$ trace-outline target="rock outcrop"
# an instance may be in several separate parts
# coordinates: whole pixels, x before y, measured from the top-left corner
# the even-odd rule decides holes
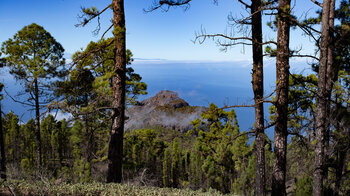
[[[192,128],[191,121],[195,120],[196,118],[200,118],[200,114],[208,110],[204,107],[196,106],[191,106],[184,100],[180,98],[176,92],[168,91],[161,91],[153,97],[144,100],[137,105],[130,108],[126,111],[126,115],[128,119],[125,124],[125,130],[131,130],[150,127],[155,126],[161,126],[177,130],[184,132]]]

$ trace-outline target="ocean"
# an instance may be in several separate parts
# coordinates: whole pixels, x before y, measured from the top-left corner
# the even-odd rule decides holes
[[[161,61],[135,61],[132,66],[136,72],[142,76],[142,81],[148,84],[148,94],[139,97],[140,100],[153,96],[162,90],[168,90],[177,92],[179,96],[193,106],[208,106],[212,102],[220,107],[236,105],[248,105],[253,104],[253,93],[251,83],[251,63],[247,61],[227,62],[171,62]],[[34,112],[29,107],[15,102],[3,92],[4,98],[2,105],[3,112],[6,113],[11,110],[18,114],[22,122],[25,122],[32,117],[34,117]],[[254,108],[245,108],[235,108],[237,115],[241,131],[248,131],[253,128],[254,118]],[[274,61],[271,60],[264,64],[264,89],[265,95],[270,94],[275,88],[275,71]],[[21,84],[8,74],[8,70],[4,69],[1,72],[1,82],[5,84],[6,91],[13,96],[22,89]],[[304,72],[306,66],[305,62],[296,62],[294,67],[291,72],[296,73]],[[265,104],[265,118],[268,122],[268,108],[271,104]],[[273,130],[270,129],[266,131],[269,136],[273,135]],[[67,116],[60,113],[59,118]]]

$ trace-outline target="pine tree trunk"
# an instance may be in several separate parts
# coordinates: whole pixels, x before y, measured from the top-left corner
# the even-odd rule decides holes
[[[286,174],[286,155],[287,139],[288,131],[287,133],[288,110],[288,97],[289,75],[289,40],[290,26],[289,22],[290,10],[290,0],[280,0],[278,7],[278,24],[277,45],[276,68],[276,81],[277,85],[276,90],[276,101],[275,105],[276,109],[275,114],[276,122],[275,126],[274,145],[274,161],[273,165],[272,186],[272,195],[285,196],[286,194],[286,188],[285,184]]]
[[[252,32],[253,48],[252,46],[253,54],[253,69],[252,80],[254,95],[255,107],[255,118],[256,140],[256,169],[255,192],[256,196],[265,196],[265,155],[264,146],[265,142],[264,125],[264,116],[263,103],[260,101],[263,97],[264,90],[263,77],[263,61],[262,38],[262,27],[261,12],[256,13],[261,6],[261,0],[252,0],[251,8],[252,20]]]
[[[318,79],[318,94],[316,104],[317,113],[316,114],[316,139],[317,141],[315,151],[315,165],[313,187],[313,192],[314,196],[321,196],[325,172],[324,173],[325,165],[325,146],[326,142],[327,122],[327,107],[328,103],[327,86],[327,69],[329,38],[329,28],[330,10],[331,0],[326,0],[323,2],[322,21],[321,34],[320,53],[320,57]]]
[[[35,120],[35,132],[37,145],[36,150],[37,164],[38,174],[40,175],[42,171],[42,159],[41,154],[42,156],[41,147],[41,143],[40,124],[40,114],[39,95],[39,90],[38,83],[37,79],[34,79],[34,90],[35,108],[36,113]]]
[[[341,181],[341,180],[343,176],[344,169],[346,156],[346,150],[342,149],[337,149],[335,153],[337,157],[336,161],[335,176],[334,194],[335,195],[340,195]]]
[[[6,157],[5,153],[4,136],[2,120],[2,113],[1,102],[0,105],[0,178],[4,180],[6,180]]]
[[[112,82],[113,95],[112,108],[112,124],[109,143],[108,158],[108,167],[107,182],[115,182],[120,183],[122,179],[122,162],[124,125],[125,111],[125,91],[126,69],[126,56],[125,23],[124,4],[124,0],[113,0],[112,4],[113,14],[114,16],[113,21],[114,27],[115,49],[115,63],[114,74]]]
[[[337,80],[338,76],[338,70],[335,65],[334,67],[333,61],[334,45],[334,38],[333,34],[335,34],[330,30],[335,28],[334,27],[335,7],[335,0],[331,0],[330,4],[329,21],[329,29],[330,27],[329,36],[329,40],[327,58],[326,86],[327,106],[326,104],[327,110],[327,116],[329,117],[331,114],[330,102],[331,98],[332,91],[334,84]],[[329,151],[330,129],[330,122],[331,121],[327,120],[326,125],[325,139],[324,152],[325,165],[324,170],[324,180],[328,180],[328,161]]]

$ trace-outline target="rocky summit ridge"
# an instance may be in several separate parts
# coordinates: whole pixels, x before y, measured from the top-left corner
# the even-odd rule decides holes
[[[126,115],[128,118],[125,124],[125,130],[131,130],[143,128],[148,128],[154,126],[161,126],[167,128],[173,129],[184,132],[192,128],[191,121],[195,120],[196,118],[200,118],[200,114],[208,110],[207,108],[199,106],[191,106],[184,100],[180,98],[176,92],[165,90],[158,93],[154,96],[144,100],[137,105],[136,105],[126,110]]]

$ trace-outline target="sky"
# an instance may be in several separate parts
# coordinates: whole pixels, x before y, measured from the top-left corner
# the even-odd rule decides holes
[[[203,28],[208,33],[226,33],[239,30],[236,26],[232,29],[228,23],[227,18],[230,14],[236,18],[241,18],[247,15],[247,11],[235,0],[219,0],[217,4],[213,4],[213,0],[193,0],[189,9],[178,8],[172,9],[167,12],[160,10],[156,10],[147,14],[143,11],[152,5],[153,0],[126,0],[125,3],[127,38],[127,48],[133,52],[135,58],[140,61],[155,59],[174,61],[198,61],[202,62],[223,61],[250,61],[251,57],[251,48],[246,46],[237,46],[230,49],[226,52],[222,52],[213,40],[206,40],[203,44],[193,43],[196,33],[200,33]],[[85,47],[91,41],[95,41],[99,39],[104,31],[111,25],[110,20],[112,16],[111,10],[101,16],[101,31],[99,35],[95,35],[91,32],[97,27],[97,22],[95,21],[85,27],[75,27],[75,24],[79,23],[78,16],[81,12],[81,7],[88,7],[95,6],[100,10],[107,6],[112,0],[0,0],[0,43],[10,38],[18,31],[25,26],[34,22],[44,27],[47,31],[51,33],[56,40],[62,44],[66,51],[67,57],[80,49]],[[291,31],[291,48],[298,49],[302,48],[306,54],[313,54],[314,50],[313,43],[298,30]],[[293,0],[293,11],[297,17],[314,14],[319,8],[307,0]],[[263,33],[264,40],[276,40],[276,32],[269,29],[264,25]],[[264,16],[264,24],[272,18],[269,16]],[[239,35],[239,32],[235,32],[234,35]],[[111,36],[110,32],[107,36]]]

